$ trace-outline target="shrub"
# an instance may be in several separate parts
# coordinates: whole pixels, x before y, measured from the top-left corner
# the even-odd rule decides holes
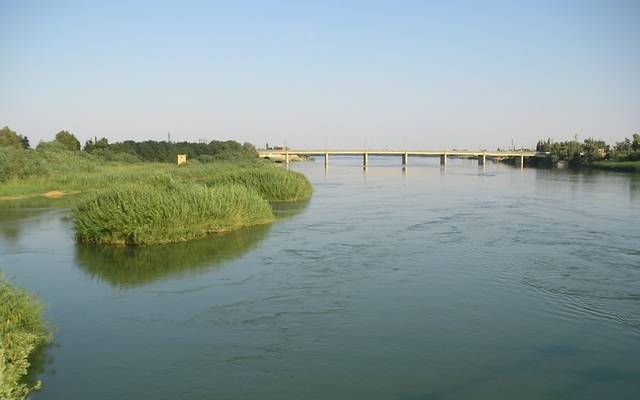
[[[23,381],[30,366],[29,358],[40,348],[50,341],[50,332],[42,316],[42,307],[38,300],[26,293],[13,287],[0,275],[0,398],[4,400],[24,400],[32,390],[36,390],[41,386],[40,381],[33,384],[28,384]]]

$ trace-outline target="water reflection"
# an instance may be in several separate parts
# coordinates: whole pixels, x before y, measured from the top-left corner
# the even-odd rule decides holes
[[[22,227],[21,220],[30,218],[42,212],[41,210],[21,209],[11,210],[13,209],[0,208],[0,236],[13,243],[17,242],[21,235]]]
[[[292,203],[272,203],[271,206],[274,214],[277,219],[281,219],[290,218],[301,213],[305,211],[308,206],[310,202],[309,200],[305,201]]]
[[[632,174],[630,180],[629,185],[630,183],[630,196],[631,200],[639,200],[640,198],[640,173],[636,174]]]
[[[204,271],[216,265],[239,257],[260,243],[266,236],[270,229],[270,225],[262,225],[221,235],[212,235],[208,238],[181,243],[158,246],[100,246],[76,245],[75,259],[80,268],[92,277],[106,282],[113,286],[120,287],[132,287],[149,283],[163,278],[179,276]]]
[[[32,223],[40,223],[34,218],[52,209],[68,207],[78,200],[78,196],[66,196],[56,199],[47,198],[42,196],[20,200],[0,201],[0,236],[9,242],[14,244],[18,242],[22,236],[22,233],[34,228]]]
[[[49,350],[55,345],[47,343],[38,347],[30,354],[28,361],[29,366],[27,373],[22,379],[22,383],[26,384],[29,387],[35,387],[42,378],[43,381],[42,375],[46,372],[50,375],[54,375],[56,371],[51,368],[54,362],[53,357],[49,354]]]
[[[4,207],[0,207],[0,236],[11,243],[17,243],[21,237],[23,232],[27,231],[29,227],[28,221],[41,214],[47,210],[43,209],[35,209],[31,208],[25,209],[13,208],[2,206]]]

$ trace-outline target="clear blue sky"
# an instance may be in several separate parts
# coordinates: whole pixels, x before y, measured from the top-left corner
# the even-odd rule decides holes
[[[82,142],[93,136],[106,137],[111,141],[165,139],[169,130],[174,140],[225,139],[301,147],[438,148],[494,148],[511,144],[533,146],[539,137],[561,139],[595,137],[612,142],[640,132],[640,1],[449,1],[445,2],[409,1],[277,1],[181,2],[141,1],[56,1],[0,0],[0,126],[7,125],[36,142],[51,139],[59,129],[71,130]]]

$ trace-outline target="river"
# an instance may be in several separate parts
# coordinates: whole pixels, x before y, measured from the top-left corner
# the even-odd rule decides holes
[[[408,170],[401,169],[399,158],[370,158],[370,167],[364,172],[359,159],[334,157],[327,171],[320,160],[290,166],[308,176],[316,190],[309,204],[276,207],[282,218],[272,225],[177,245],[141,248],[100,248],[76,245],[66,209],[3,208],[0,212],[0,265],[9,281],[41,296],[55,330],[55,342],[38,362],[44,387],[32,399],[371,399],[640,399],[640,175],[522,169],[491,163],[482,168],[473,160],[451,159],[444,170],[435,159],[410,158]]]

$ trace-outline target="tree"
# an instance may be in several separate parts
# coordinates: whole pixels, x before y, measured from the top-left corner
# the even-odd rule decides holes
[[[57,133],[54,140],[64,145],[65,148],[71,151],[80,151],[80,143],[76,137],[72,133],[63,130]]]
[[[18,135],[20,139],[22,146],[25,149],[30,149],[30,142],[28,138],[28,137],[22,135]]]
[[[633,137],[633,141],[631,145],[632,150],[635,151],[640,151],[640,134],[634,134]]]
[[[3,146],[13,147],[19,149],[28,148],[28,139],[19,135],[15,132],[11,130],[8,126],[3,127],[5,128],[0,129],[0,145]],[[26,140],[27,146],[25,148],[23,140],[27,139]]]
[[[91,153],[95,151],[96,150],[104,150],[108,149],[109,146],[108,139],[106,138],[97,139],[95,136],[94,140],[88,139],[90,140],[87,140],[84,147],[84,151]]]

